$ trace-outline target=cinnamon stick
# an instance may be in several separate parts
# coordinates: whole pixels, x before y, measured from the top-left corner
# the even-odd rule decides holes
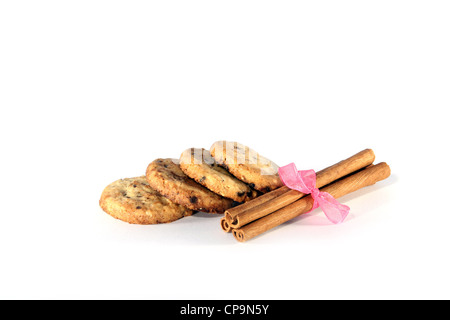
[[[225,217],[223,217],[220,222],[221,226],[223,231],[227,232],[231,232],[231,227],[229,223],[228,222]]]
[[[262,195],[254,199],[229,209],[225,211],[225,217],[230,225],[236,216],[241,213],[249,209],[265,203],[291,190],[287,186],[283,186],[272,191]]]
[[[313,206],[314,201],[311,196],[307,196],[289,205],[270,214],[240,228],[232,230],[234,236],[238,241],[243,242],[263,233],[279,225],[311,210]],[[390,176],[390,168],[387,164],[383,162],[360,171],[321,189],[321,191],[330,193],[334,198],[338,198],[362,188],[374,184],[379,181],[386,179]]]
[[[225,217],[232,228],[239,228],[251,222],[267,215],[292,203],[306,195],[298,191],[290,189],[284,186],[248,202],[243,205],[238,206],[225,211]],[[366,149],[349,158],[341,161],[333,165],[318,172],[316,176],[316,187],[320,188],[356,171],[368,166],[375,160],[375,155],[372,149]]]

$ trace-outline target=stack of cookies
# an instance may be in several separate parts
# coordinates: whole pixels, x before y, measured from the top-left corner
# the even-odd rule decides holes
[[[134,224],[154,224],[171,222],[199,211],[210,213],[221,213],[235,205],[241,204],[282,186],[278,173],[278,167],[275,163],[264,157],[248,147],[236,142],[218,141],[211,146],[210,150],[199,148],[191,148],[184,151],[179,159],[165,158],[156,159],[148,165],[145,176],[123,179],[114,182],[105,188],[100,199],[100,205],[103,210],[115,218]]]

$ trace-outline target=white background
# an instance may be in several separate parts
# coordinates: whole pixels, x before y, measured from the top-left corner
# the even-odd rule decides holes
[[[450,107],[450,3],[446,1],[2,1],[0,5],[0,124],[1,142],[0,299],[448,299],[450,282],[450,226],[448,156],[449,116],[443,112]],[[298,168],[319,170],[366,148],[373,148],[379,161],[385,161],[393,168],[390,179],[340,199],[352,208],[348,219],[340,225],[331,225],[319,209],[243,244],[221,231],[218,215],[198,214],[167,225],[137,226],[115,220],[101,210],[97,202],[104,187],[116,179],[143,175],[148,164],[157,157],[178,157],[186,147],[208,147],[220,139],[240,141],[282,165],[295,161]]]

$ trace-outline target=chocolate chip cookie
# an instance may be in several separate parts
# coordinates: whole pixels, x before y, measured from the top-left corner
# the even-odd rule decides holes
[[[187,176],[181,169],[177,159],[172,159],[157,159],[150,163],[147,169],[146,174],[147,180],[151,186],[163,195],[174,202],[187,207],[191,209],[211,213],[222,213],[227,209],[231,208],[233,201],[214,193]]]
[[[218,164],[224,167],[232,174],[239,179],[250,185],[253,188],[264,193],[266,193],[282,186],[283,185],[278,175],[278,167],[275,163],[259,154],[248,147],[236,142],[222,141],[216,141],[210,149],[210,152]]]
[[[115,181],[106,187],[103,192],[100,199],[100,205],[102,209],[113,217],[132,224],[151,224],[168,223],[193,214],[193,210],[177,204],[166,198],[149,186],[145,176],[142,177],[128,178]]]
[[[180,158],[180,168],[185,174],[210,190],[224,197],[232,199],[237,202],[245,202],[254,198],[259,194],[254,190],[251,187],[235,177],[222,167],[218,166],[214,159],[211,155],[209,151],[202,148],[190,148],[183,152]]]

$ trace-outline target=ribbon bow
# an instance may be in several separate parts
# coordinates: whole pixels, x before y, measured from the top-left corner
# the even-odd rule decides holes
[[[295,163],[290,164],[279,168],[279,175],[282,181],[288,188],[296,190],[306,194],[310,194],[314,201],[313,207],[311,211],[320,206],[327,217],[330,221],[336,224],[342,222],[348,214],[350,209],[348,206],[341,204],[328,193],[320,191],[316,186],[316,174],[314,170],[297,171]]]

